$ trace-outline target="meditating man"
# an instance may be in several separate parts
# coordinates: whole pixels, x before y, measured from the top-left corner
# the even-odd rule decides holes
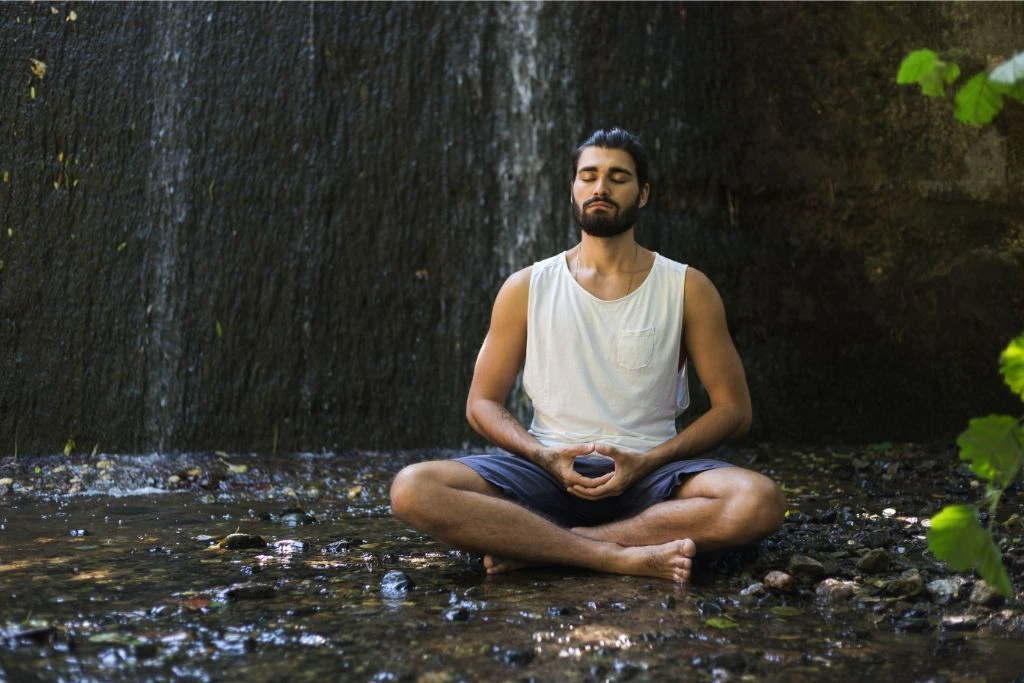
[[[696,554],[750,544],[779,529],[786,505],[779,488],[767,476],[718,460],[698,457],[749,431],[752,410],[744,370],[730,335],[720,294],[705,274],[637,245],[634,232],[638,214],[650,197],[647,153],[636,136],[618,128],[596,131],[573,152],[572,212],[583,233],[574,248],[510,275],[497,294],[488,331],[477,360],[465,411],[472,427],[506,452],[419,463],[402,469],[391,486],[393,513],[421,531],[457,548],[484,554],[484,568],[492,574],[536,564],[570,565],[600,571],[687,581]],[[674,421],[687,404],[686,369],[692,363],[710,399],[711,409],[679,433]],[[506,409],[505,401],[519,370],[535,411],[528,430]]]

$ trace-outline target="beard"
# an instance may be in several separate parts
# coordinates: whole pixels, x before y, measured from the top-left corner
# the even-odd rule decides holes
[[[581,207],[572,196],[572,203],[573,217],[582,230],[590,236],[604,238],[617,236],[635,225],[639,212],[640,195],[638,193],[636,200],[624,209],[614,202],[608,199],[593,198],[585,201]],[[613,213],[585,213],[586,207],[598,201],[612,205],[615,209]]]

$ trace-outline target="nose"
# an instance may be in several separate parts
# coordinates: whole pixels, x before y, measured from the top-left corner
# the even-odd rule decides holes
[[[607,181],[603,177],[599,177],[595,182],[593,190],[593,196],[605,197],[609,194],[606,183]]]

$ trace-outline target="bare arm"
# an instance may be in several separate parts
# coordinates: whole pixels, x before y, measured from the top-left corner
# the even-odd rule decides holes
[[[526,268],[510,276],[499,291],[494,304],[489,329],[477,358],[466,407],[467,419],[474,430],[502,449],[528,458],[543,447],[505,407],[505,399],[525,359],[527,332],[527,307],[531,268]]]
[[[691,268],[687,272],[684,307],[683,343],[687,354],[710,397],[711,409],[673,438],[648,452],[646,457],[652,468],[677,460],[694,456],[712,449],[730,440],[742,437],[749,431],[752,418],[751,400],[743,366],[728,329],[722,299],[711,281],[701,271]]]
[[[546,447],[533,437],[505,406],[506,397],[525,359],[527,335],[527,309],[531,269],[527,268],[510,276],[497,295],[493,308],[490,326],[478,356],[466,406],[467,419],[474,430],[504,450],[523,457],[546,469],[566,485],[567,489],[574,485],[597,485],[611,478],[611,473],[595,479],[583,477],[574,471],[572,464],[574,457],[592,452],[593,444],[586,444],[557,449]]]

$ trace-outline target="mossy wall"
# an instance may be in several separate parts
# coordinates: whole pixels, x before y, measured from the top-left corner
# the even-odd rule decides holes
[[[652,150],[654,197],[638,231],[642,243],[708,272],[722,292],[755,398],[754,440],[822,442],[950,438],[970,416],[1015,408],[996,373],[997,351],[1024,326],[1024,108],[1012,105],[989,127],[971,130],[954,122],[949,105],[895,85],[895,69],[907,50],[928,46],[958,60],[967,74],[1024,47],[1024,7],[1017,4],[265,3],[36,3],[0,3],[0,453],[56,452],[73,438],[77,449],[131,452],[162,450],[288,451],[355,448],[454,447],[480,442],[463,421],[463,400],[494,293],[511,271],[575,243],[568,207],[569,152],[594,127],[620,124],[638,132]]]

